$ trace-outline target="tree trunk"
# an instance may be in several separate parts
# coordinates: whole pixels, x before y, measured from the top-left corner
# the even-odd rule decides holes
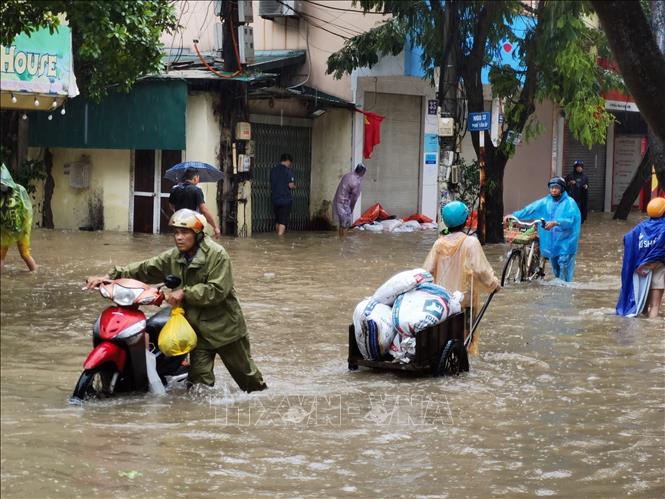
[[[630,183],[624,192],[613,217],[615,219],[625,220],[630,212],[634,202],[647,179],[648,179],[651,173],[651,147],[649,147],[646,152],[635,173]]]
[[[661,53],[665,54],[665,3],[661,0],[651,0],[652,16],[652,21],[651,23],[657,45]],[[652,148],[652,159],[657,178],[661,189],[665,189],[665,137],[660,140],[656,140],[655,135],[650,129],[649,139],[649,143],[655,145]]]
[[[53,214],[51,205],[54,189],[54,180],[52,175],[53,163],[53,157],[48,147],[45,151],[44,161],[46,173],[46,178],[44,186],[44,197],[42,211],[42,227],[52,229],[54,228]]]
[[[505,169],[507,162],[505,156],[498,154],[498,149],[492,148],[490,154],[486,154],[487,163],[486,210],[485,218],[486,228],[486,243],[492,244],[504,242],[503,227],[503,215],[504,211],[503,196],[503,184]]]
[[[598,15],[615,58],[627,87],[648,124],[661,139],[665,141],[665,101],[662,97],[662,88],[665,81],[665,58],[660,52],[652,31],[639,2],[635,1],[601,0],[591,0],[592,5]]]

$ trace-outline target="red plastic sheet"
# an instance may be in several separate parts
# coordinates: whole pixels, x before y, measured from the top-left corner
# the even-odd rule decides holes
[[[417,214],[412,215],[403,219],[404,222],[406,222],[414,220],[419,222],[420,223],[429,223],[433,222],[433,219],[421,213],[417,213]]]
[[[354,222],[353,227],[359,226],[377,221],[386,220],[391,218],[391,215],[379,204],[381,203],[376,203],[364,212],[359,219]]]

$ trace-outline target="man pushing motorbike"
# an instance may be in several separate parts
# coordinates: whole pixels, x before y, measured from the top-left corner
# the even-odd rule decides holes
[[[205,219],[201,214],[189,209],[181,209],[173,214],[168,224],[175,229],[175,247],[147,260],[122,267],[115,267],[107,276],[87,278],[86,288],[95,288],[107,279],[132,278],[148,283],[162,283],[169,274],[182,279],[182,286],[169,294],[165,300],[172,306],[182,306],[185,311],[185,317],[198,335],[197,347],[190,353],[190,366],[188,378],[188,387],[197,384],[214,385],[215,379],[213,371],[215,355],[219,355],[227,369],[240,388],[247,392],[262,390],[267,388],[261,373],[251,357],[249,339],[243,314],[234,289],[230,258],[224,248],[204,234]]]

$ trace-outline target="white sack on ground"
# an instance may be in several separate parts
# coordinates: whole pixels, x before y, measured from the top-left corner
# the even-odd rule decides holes
[[[411,290],[420,284],[425,283],[431,283],[433,280],[432,274],[421,268],[400,272],[389,279],[381,286],[377,289],[372,298],[373,300],[386,305],[393,305],[398,296]]]
[[[363,226],[366,231],[375,232],[383,232],[384,228],[382,224],[379,222],[373,222],[370,224],[366,224]]]
[[[403,223],[404,222],[400,219],[393,219],[389,220],[385,220],[380,222],[383,227],[384,227],[384,231],[392,232],[393,231],[400,227]]]

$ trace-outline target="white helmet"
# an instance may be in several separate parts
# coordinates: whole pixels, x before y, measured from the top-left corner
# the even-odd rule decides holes
[[[191,230],[198,234],[199,233],[203,232],[206,223],[206,219],[202,214],[190,209],[182,209],[175,212],[171,217],[168,225],[174,227],[186,228]]]

